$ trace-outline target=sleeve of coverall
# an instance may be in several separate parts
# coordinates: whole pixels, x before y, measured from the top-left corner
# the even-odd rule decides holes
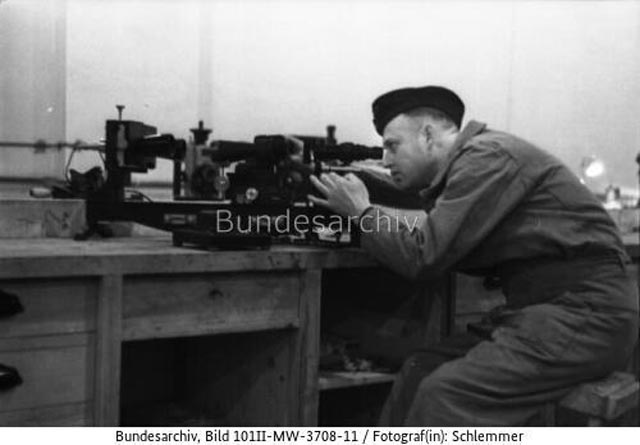
[[[373,203],[389,207],[404,209],[424,209],[424,203],[417,193],[404,191],[398,188],[392,180],[390,175],[383,173],[367,169],[363,169],[356,174],[365,184],[370,195],[370,199]]]
[[[426,279],[445,270],[466,255],[484,239],[496,226],[523,198],[527,190],[524,180],[519,176],[519,167],[513,158],[503,150],[486,144],[468,147],[454,160],[448,173],[444,187],[434,206],[420,226],[395,218],[379,209],[368,210],[361,220],[361,245],[382,262],[400,274],[413,279]]]

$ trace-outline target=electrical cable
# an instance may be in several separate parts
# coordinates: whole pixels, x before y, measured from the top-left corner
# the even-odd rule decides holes
[[[76,151],[76,148],[73,148],[67,160],[67,162],[64,169],[64,176],[67,182],[67,183],[71,184],[71,180],[69,176],[69,171],[70,165]]]
[[[147,202],[154,202],[150,197],[142,192],[139,191],[134,189],[126,189],[126,190],[130,195],[132,197],[136,196]]]

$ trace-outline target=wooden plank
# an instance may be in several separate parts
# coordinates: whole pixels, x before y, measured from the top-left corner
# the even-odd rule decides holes
[[[292,361],[292,373],[299,372],[298,383],[298,390],[293,394],[295,398],[294,402],[300,415],[295,424],[307,426],[317,426],[319,396],[318,383],[320,336],[320,318],[322,271],[317,269],[309,269],[302,275],[300,298],[300,309],[301,329],[297,338],[296,350],[294,354],[295,360]]]
[[[148,275],[128,277],[124,280],[123,315],[123,339],[128,340],[200,335],[225,332],[242,332],[272,328],[293,327],[299,325],[298,273],[286,272],[225,274],[196,274]]]
[[[268,250],[224,251],[210,251],[173,247],[169,237],[135,238],[77,241],[57,239],[23,240],[8,239],[0,241],[0,278],[13,277],[33,278],[39,277],[98,275],[114,273],[139,274],[185,272],[202,272],[290,270],[304,270],[310,268],[346,268],[371,266],[379,264],[362,250],[351,248],[321,248],[294,246],[275,246]]]
[[[353,387],[393,382],[396,378],[396,374],[375,372],[358,372],[336,371],[322,371],[319,375],[318,386],[320,391],[333,389]]]
[[[0,412],[37,408],[45,406],[72,403],[86,403],[93,398],[92,387],[94,372],[95,349],[89,339],[93,337],[88,334],[68,336],[43,337],[44,347],[38,348],[38,338],[0,340],[0,363],[16,368],[23,381],[21,385],[0,393]]]
[[[621,372],[614,372],[604,379],[582,384],[559,402],[560,406],[577,411],[589,416],[607,420],[612,420],[632,409],[638,405],[638,397],[640,385],[633,375]]]
[[[78,334],[60,335],[53,335],[30,337],[14,337],[0,338],[0,352],[19,351],[47,349],[57,349],[69,347],[79,347],[90,348],[94,346],[95,338],[95,334],[77,333]]]
[[[71,403],[73,404],[55,405],[23,410],[4,412],[0,412],[0,425],[7,427],[12,426],[29,427],[52,426],[62,426],[66,427],[79,426],[89,426],[93,424],[93,403]]]
[[[239,334],[283,329],[298,328],[300,324],[297,320],[284,320],[274,319],[243,323],[239,322],[230,324],[220,324],[194,325],[190,324],[190,317],[185,317],[179,321],[163,328],[162,319],[157,319],[146,321],[141,319],[142,322],[133,327],[127,328],[123,333],[123,341],[134,341],[154,339],[166,339],[180,337],[190,337],[204,335]]]
[[[46,238],[50,237],[63,238],[71,238],[75,235],[82,232],[83,228],[86,224],[85,207],[85,201],[77,199],[60,200],[27,198],[21,199],[9,199],[5,198],[0,200],[0,238]]]
[[[41,335],[62,334],[91,331],[95,329],[96,298],[98,285],[98,279],[88,277],[69,279],[64,278],[56,279],[28,279],[4,280],[0,281],[0,290],[16,295],[25,311],[9,317],[0,318],[0,338]]]
[[[99,275],[110,273],[142,274],[146,273],[199,272],[250,270],[303,270],[309,268],[331,269],[336,268],[358,268],[376,266],[380,264],[362,250],[354,248],[320,248],[296,246],[275,246],[265,251],[204,251],[193,249],[172,247],[170,237],[134,237],[102,240],[92,240],[80,242],[61,239],[8,239],[0,240],[0,278],[22,277],[26,278],[64,276]],[[635,244],[630,243],[626,247],[638,246],[634,236]]]
[[[97,426],[116,426],[119,421],[119,400],[122,326],[122,275],[106,275],[102,277],[99,290],[97,312],[96,355],[95,360],[96,371],[94,391],[95,407],[95,422]]]

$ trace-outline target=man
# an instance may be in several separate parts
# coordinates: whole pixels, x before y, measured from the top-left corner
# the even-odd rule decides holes
[[[325,198],[310,197],[314,202],[343,215],[360,218],[362,247],[399,273],[416,280],[426,280],[450,269],[480,275],[499,283],[506,297],[506,308],[493,314],[494,330],[485,338],[472,338],[458,354],[449,354],[438,348],[417,354],[406,362],[382,413],[381,424],[402,425],[480,426],[521,425],[531,421],[545,403],[559,399],[580,382],[603,376],[626,364],[638,335],[638,295],[625,270],[626,253],[616,228],[601,204],[558,159],[529,143],[509,134],[488,129],[486,125],[472,120],[460,131],[465,105],[455,93],[439,86],[393,90],[377,98],[373,104],[374,125],[384,142],[384,162],[397,189],[420,195],[427,215],[421,227],[408,228],[371,203],[366,185],[356,176],[323,175],[311,180]],[[445,363],[433,363],[434,354]]]

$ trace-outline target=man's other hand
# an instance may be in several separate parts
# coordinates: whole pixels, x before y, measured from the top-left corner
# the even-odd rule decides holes
[[[310,178],[311,182],[325,198],[324,199],[308,194],[308,198],[315,204],[328,208],[336,213],[346,217],[358,217],[366,208],[370,206],[369,194],[365,185],[358,177],[351,173],[344,176],[340,176],[334,173],[322,174],[319,178],[313,175]]]

